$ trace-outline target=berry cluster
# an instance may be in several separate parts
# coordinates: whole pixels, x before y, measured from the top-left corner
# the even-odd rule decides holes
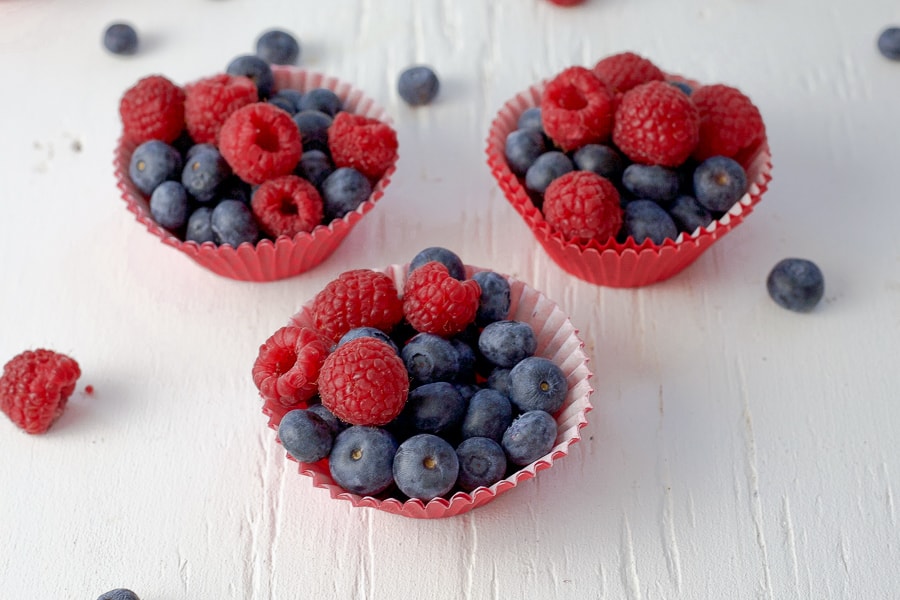
[[[745,166],[766,134],[759,111],[740,90],[721,84],[694,86],[669,76],[644,57],[628,52],[605,57],[591,69],[574,66],[562,71],[545,85],[539,106],[525,110],[505,142],[505,159],[511,171],[523,180],[523,185],[551,228],[568,239],[579,242],[633,239],[638,245],[648,240],[658,245],[683,233],[688,235],[722,217],[749,190]]]
[[[415,498],[423,501],[490,486],[550,452],[556,442],[557,426],[554,416],[562,407],[568,391],[566,376],[554,362],[535,355],[538,341],[530,324],[510,319],[510,280],[494,271],[480,271],[468,277],[460,257],[443,247],[423,249],[412,261],[401,293],[387,274],[364,269],[345,272],[326,286],[311,303],[312,328],[293,325],[280,329],[261,347],[253,369],[254,380],[268,406],[281,406],[278,438],[292,458],[308,464],[325,459],[333,480],[346,491],[365,496]]]
[[[158,75],[142,79],[122,96],[120,107],[124,140],[135,147],[130,159],[129,176],[135,187],[148,199],[151,217],[161,226],[183,241],[233,246],[309,232],[357,209],[372,193],[373,188],[396,160],[397,138],[395,131],[382,121],[344,111],[341,99],[327,87],[307,90],[277,89],[271,66],[259,56],[247,55],[234,59],[224,72],[181,87]],[[271,54],[280,60],[290,58],[294,49],[272,47]]]

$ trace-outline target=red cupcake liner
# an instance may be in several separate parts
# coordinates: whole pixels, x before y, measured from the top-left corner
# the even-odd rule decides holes
[[[156,223],[150,214],[149,201],[131,182],[128,172],[131,156],[137,145],[120,138],[115,152],[114,165],[118,187],[129,211],[155,236],[165,244],[182,252],[202,266],[221,276],[244,281],[273,281],[294,276],[311,269],[321,263],[333,253],[351,230],[375,205],[382,195],[396,169],[397,155],[383,176],[373,187],[372,195],[356,209],[326,225],[319,225],[310,233],[299,233],[292,237],[282,236],[274,240],[261,240],[255,245],[244,243],[236,249],[228,245],[217,246],[211,242],[200,244],[182,241]],[[289,89],[304,91],[316,88],[326,88],[334,92],[341,100],[345,110],[391,124],[391,120],[385,110],[359,90],[335,78],[293,67],[273,66],[276,90]]]
[[[542,247],[563,270],[587,282],[608,287],[638,287],[662,281],[676,275],[691,264],[716,241],[740,224],[760,201],[770,182],[772,168],[770,148],[766,139],[737,159],[746,170],[749,184],[747,193],[723,216],[705,228],[699,228],[691,234],[680,233],[675,240],[669,239],[659,246],[648,239],[639,245],[631,238],[621,243],[613,239],[601,243],[595,240],[584,242],[567,238],[552,229],[530,199],[522,181],[509,169],[505,157],[505,138],[517,128],[518,118],[527,108],[539,107],[546,80],[519,94],[504,104],[492,123],[487,140],[487,164],[508,201],[524,220]],[[695,83],[672,75],[673,80]]]
[[[567,379],[568,392],[562,407],[556,415],[557,433],[555,444],[549,453],[527,466],[489,487],[480,487],[469,493],[460,491],[447,498],[437,498],[427,502],[416,499],[404,501],[393,498],[377,498],[349,493],[336,484],[330,474],[327,459],[312,463],[298,463],[298,473],[312,478],[314,487],[326,489],[332,498],[348,501],[355,507],[369,507],[410,518],[431,519],[456,516],[488,503],[499,495],[536,476],[538,472],[552,467],[555,462],[568,454],[570,446],[581,439],[580,431],[587,423],[586,415],[592,408],[590,397],[593,391],[590,385],[592,374],[588,367],[589,360],[577,330],[557,304],[522,282],[509,278],[511,289],[511,303],[509,319],[528,322],[534,330],[537,340],[536,356],[548,358],[561,368]],[[265,401],[262,411],[269,419],[268,426],[276,431],[284,414],[292,410],[276,402]],[[313,328],[312,301],[308,301],[290,320],[290,325]],[[391,265],[382,271],[394,281],[398,291],[403,291],[408,265]],[[485,269],[467,266],[467,276]],[[296,462],[291,456],[287,455],[288,460]]]

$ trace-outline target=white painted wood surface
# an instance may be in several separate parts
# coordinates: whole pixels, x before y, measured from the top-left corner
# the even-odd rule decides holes
[[[559,9],[542,0],[154,1],[6,0],[0,3],[2,231],[0,235],[0,356],[4,361],[27,347],[51,347],[77,357],[84,374],[67,411],[47,436],[27,436],[0,418],[0,598],[93,598],[112,587],[132,587],[143,599],[430,598],[896,598],[900,593],[898,506],[900,254],[896,176],[900,65],[880,57],[874,43],[883,26],[900,23],[896,1],[591,0],[576,9]],[[407,520],[332,500],[292,470],[265,424],[249,373],[258,345],[307,299],[342,269],[402,262],[435,243],[455,249],[466,262],[513,274],[558,301],[581,329],[594,362],[594,408],[582,442],[554,468],[473,513],[442,521]],[[256,35],[274,25],[293,30],[303,42],[301,65],[351,81],[389,109],[399,133],[401,159],[387,195],[329,260],[303,276],[271,284],[240,283],[213,276],[150,236],[128,214],[114,187],[111,165],[119,95],[138,78],[158,71],[181,83],[221,70],[233,56],[251,51]],[[768,125],[775,179],[755,213],[685,272],[664,283],[637,290],[603,289],[572,279],[552,263],[496,189],[484,161],[484,138],[496,110],[513,94],[571,64],[589,64],[622,49],[641,52],[667,70],[740,87],[758,104]],[[826,273],[826,298],[813,315],[790,314],[770,302],[763,283],[770,268],[786,255],[810,258]],[[401,68],[420,61],[434,65],[444,86],[435,105],[414,110],[400,104],[393,85]],[[135,23],[145,45],[134,58],[110,57],[99,45],[104,25],[121,18]]]

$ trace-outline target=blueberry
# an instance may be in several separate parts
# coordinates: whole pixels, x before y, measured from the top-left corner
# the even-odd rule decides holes
[[[300,104],[303,94],[299,90],[289,89],[282,89],[271,96],[268,101],[277,104],[292,115],[300,111]]]
[[[483,330],[478,341],[478,346],[483,356],[496,366],[511,368],[521,360],[534,354],[537,344],[536,337],[533,330],[529,324],[524,322],[511,320],[502,320],[487,325]]]
[[[350,330],[342,336],[335,347],[339,347],[350,341],[363,337],[369,337],[381,340],[392,347],[399,355],[399,349],[392,339],[384,332],[373,327],[357,327]]]
[[[466,404],[465,400],[453,384],[441,381],[422,385],[410,391],[408,397],[407,402],[397,420],[397,424],[404,430],[419,433],[441,434],[445,435],[452,434],[457,430],[465,415],[466,409]]]
[[[215,236],[213,232],[211,224],[212,208],[203,206],[198,208],[193,211],[188,219],[185,235],[185,241],[192,241],[201,244],[207,242],[215,242]]]
[[[292,100],[276,93],[267,100],[268,103],[277,107],[291,115],[296,114],[296,106]]]
[[[252,213],[247,205],[237,200],[226,199],[218,203],[213,210],[210,219],[211,227],[217,244],[228,244],[235,248],[246,242],[255,243],[258,237],[258,226]]]
[[[693,88],[688,84],[684,82],[678,81],[669,81],[668,83],[673,86],[680,90],[687,95],[689,96],[693,93]]]
[[[561,407],[564,401],[568,390],[568,386],[565,375],[559,367],[551,361],[545,358],[532,356],[524,359],[515,365],[510,372],[510,401],[521,411],[542,410],[552,414],[557,412]]]
[[[699,204],[696,199],[691,196],[685,195],[677,197],[668,209],[669,213],[679,230],[690,234],[699,228],[706,228],[713,221],[713,217],[708,209]]]
[[[506,319],[510,309],[510,296],[511,292],[508,280],[498,273],[491,271],[481,271],[474,274],[472,278],[478,283],[481,289],[481,294],[476,315],[476,325],[485,326],[492,322]]]
[[[182,165],[182,159],[180,154],[174,147],[159,140],[150,140],[139,145],[134,151],[130,159],[129,174],[132,181],[137,188],[146,195],[150,195],[159,184],[167,180],[175,180],[179,178]]]
[[[332,123],[332,119],[329,115],[317,110],[302,110],[293,116],[294,123],[296,123],[301,135],[303,150],[315,150],[328,151],[328,130]]]
[[[809,260],[796,258],[786,258],[777,263],[768,276],[766,284],[769,295],[778,305],[786,309],[798,312],[811,312],[824,295],[824,277],[817,265]]]
[[[180,183],[173,181],[165,181],[154,189],[149,204],[151,214],[156,222],[161,226],[169,230],[175,231],[184,226],[188,217],[188,194]]]
[[[482,389],[481,387],[476,384],[466,383],[460,383],[456,382],[454,386],[466,402],[468,403],[475,394]]]
[[[419,333],[409,340],[402,348],[401,355],[410,376],[413,380],[419,383],[430,383],[440,381],[452,381],[457,378],[460,368],[458,351],[449,340],[430,333]]]
[[[329,455],[334,441],[331,427],[321,416],[308,410],[298,409],[286,413],[280,423],[278,430],[278,437],[286,451],[298,461],[311,463],[316,462]]]
[[[534,129],[520,129],[510,133],[507,137],[505,143],[505,157],[512,172],[519,176],[524,176],[537,159],[545,152],[546,148],[543,134],[539,131]]]
[[[488,387],[501,393],[508,397],[510,393],[510,375],[511,369],[503,367],[495,367],[489,374],[486,383]]]
[[[236,176],[230,176],[218,186],[217,195],[220,200],[228,199],[237,200],[249,205],[252,198],[252,192],[250,184],[246,183]]]
[[[138,37],[136,31],[131,25],[124,23],[113,23],[105,29],[103,39],[103,45],[110,53],[121,55],[128,55],[135,54],[138,44]]]
[[[525,176],[526,186],[528,190],[537,194],[543,194],[552,181],[561,176],[574,170],[574,165],[568,156],[558,151],[549,151],[539,156],[527,171]]]
[[[541,116],[541,111],[540,107],[531,107],[522,112],[518,119],[516,127],[520,130],[525,129],[532,129],[544,133]]]
[[[317,189],[320,188],[325,179],[334,172],[335,168],[327,153],[320,150],[311,150],[303,152],[300,160],[295,170],[296,174],[312,183]]]
[[[590,171],[615,182],[620,179],[626,166],[626,161],[622,155],[614,149],[608,146],[599,144],[587,144],[576,151],[573,155],[573,163],[578,170],[585,171]]]
[[[878,48],[881,54],[885,57],[892,60],[900,60],[900,27],[892,27],[885,28],[879,36],[877,43]]]
[[[656,244],[662,244],[665,239],[669,238],[674,240],[678,233],[677,228],[671,216],[653,200],[635,200],[624,206],[623,231],[624,237],[633,237],[636,243],[640,244],[648,238]]]
[[[200,153],[209,151],[218,152],[217,145],[210,143],[191,144],[190,146],[184,154],[184,163],[190,162],[198,153]]]
[[[459,256],[450,250],[442,247],[427,247],[415,255],[411,261],[409,266],[408,273],[409,273],[429,262],[436,261],[444,265],[447,269],[450,276],[461,281],[465,279],[465,268]]]
[[[461,425],[461,434],[462,438],[483,437],[499,441],[504,432],[511,423],[513,417],[512,406],[507,396],[494,389],[485,388],[478,391],[470,398],[466,412]]]
[[[257,87],[258,94],[260,99],[267,99],[271,94],[274,87],[274,76],[269,64],[259,57],[254,55],[243,55],[237,57],[230,62],[225,70],[228,75],[245,76],[251,79]]]
[[[516,465],[525,466],[545,455],[553,448],[557,432],[556,422],[549,413],[539,410],[534,410],[523,413],[513,421],[502,437],[501,444],[510,462]]]
[[[677,196],[679,188],[679,177],[677,171],[657,165],[630,164],[624,171],[622,175],[622,185],[637,198],[653,200],[660,203],[672,200]]]
[[[506,471],[507,461],[503,448],[495,440],[484,437],[473,437],[465,440],[457,447],[456,451],[459,465],[458,485],[463,490],[469,492],[479,487],[489,487],[503,478]]]
[[[699,203],[714,212],[725,212],[743,196],[747,189],[747,176],[742,166],[732,159],[722,156],[714,156],[705,160],[694,170],[693,181],[695,197]]]
[[[381,428],[364,426],[351,426],[336,436],[329,458],[329,468],[332,476],[336,483],[349,492],[361,495],[375,495],[387,489],[393,482],[392,464],[399,444],[390,433]]]
[[[355,169],[348,167],[340,167],[325,178],[321,185],[321,191],[324,208],[324,222],[328,223],[335,218],[340,218],[358,208],[372,193],[371,185],[366,177]]]
[[[336,416],[326,407],[320,403],[315,404],[311,404],[306,410],[311,413],[318,415],[328,426],[333,436],[335,436],[350,425],[342,421]]]
[[[419,65],[407,68],[400,74],[397,84],[397,91],[401,98],[408,104],[412,106],[419,106],[429,104],[437,96],[439,89],[439,81],[434,71],[428,66]]]
[[[181,183],[190,195],[200,202],[209,202],[215,198],[219,187],[232,173],[230,167],[216,147],[211,149],[204,149],[191,153],[191,157],[185,164],[181,176]]]
[[[456,337],[449,340],[457,353],[459,367],[455,380],[462,382],[469,382],[475,380],[475,369],[477,358],[475,352],[467,342],[460,338]]]
[[[300,101],[299,110],[317,110],[333,117],[342,109],[342,102],[336,94],[327,88],[315,88],[305,93]]]
[[[294,36],[287,32],[282,30],[273,29],[265,32],[257,39],[256,46],[256,54],[263,60],[271,64],[284,65],[290,65],[295,64],[300,54],[300,47],[298,42]]]
[[[96,600],[139,600],[139,597],[131,590],[123,588],[117,588],[100,595]]]
[[[447,494],[455,485],[459,472],[459,464],[456,452],[448,442],[438,436],[429,434],[419,434],[408,439],[399,446],[393,462],[393,476],[398,488],[409,497],[427,501]]]

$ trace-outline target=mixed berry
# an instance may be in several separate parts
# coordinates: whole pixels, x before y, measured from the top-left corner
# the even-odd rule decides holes
[[[329,88],[303,90],[276,89],[271,64],[295,61],[300,48],[290,35],[273,29],[259,38],[257,54],[236,57],[223,72],[180,87],[159,74],[142,79],[124,93],[120,103],[124,142],[134,147],[129,164],[129,179],[148,202],[153,220],[182,241],[232,246],[307,233],[355,210],[371,196],[373,188],[397,159],[397,135],[390,126],[378,120],[344,111],[341,99]]]
[[[272,414],[279,415],[278,436],[287,453],[299,462],[312,463],[325,459],[333,480],[345,490],[359,495],[429,500],[492,485],[547,454],[555,444],[557,428],[554,416],[561,410],[568,392],[566,376],[555,362],[536,355],[537,339],[531,324],[510,319],[511,297],[510,280],[494,271],[480,271],[469,276],[460,258],[449,249],[434,247],[423,250],[410,262],[402,291],[384,273],[362,269],[345,272],[327,285],[310,304],[310,326],[292,325],[281,328],[261,346],[253,368],[254,381]]]
[[[544,86],[539,105],[525,110],[518,119],[517,129],[508,134],[504,147],[507,166],[518,178],[552,230],[567,239],[582,243],[632,240],[639,245],[646,240],[658,245],[683,233],[688,235],[722,217],[749,189],[745,166],[766,135],[759,110],[738,89],[720,84],[695,86],[668,76],[648,59],[627,51],[601,59],[592,69],[575,66],[563,70]]]

